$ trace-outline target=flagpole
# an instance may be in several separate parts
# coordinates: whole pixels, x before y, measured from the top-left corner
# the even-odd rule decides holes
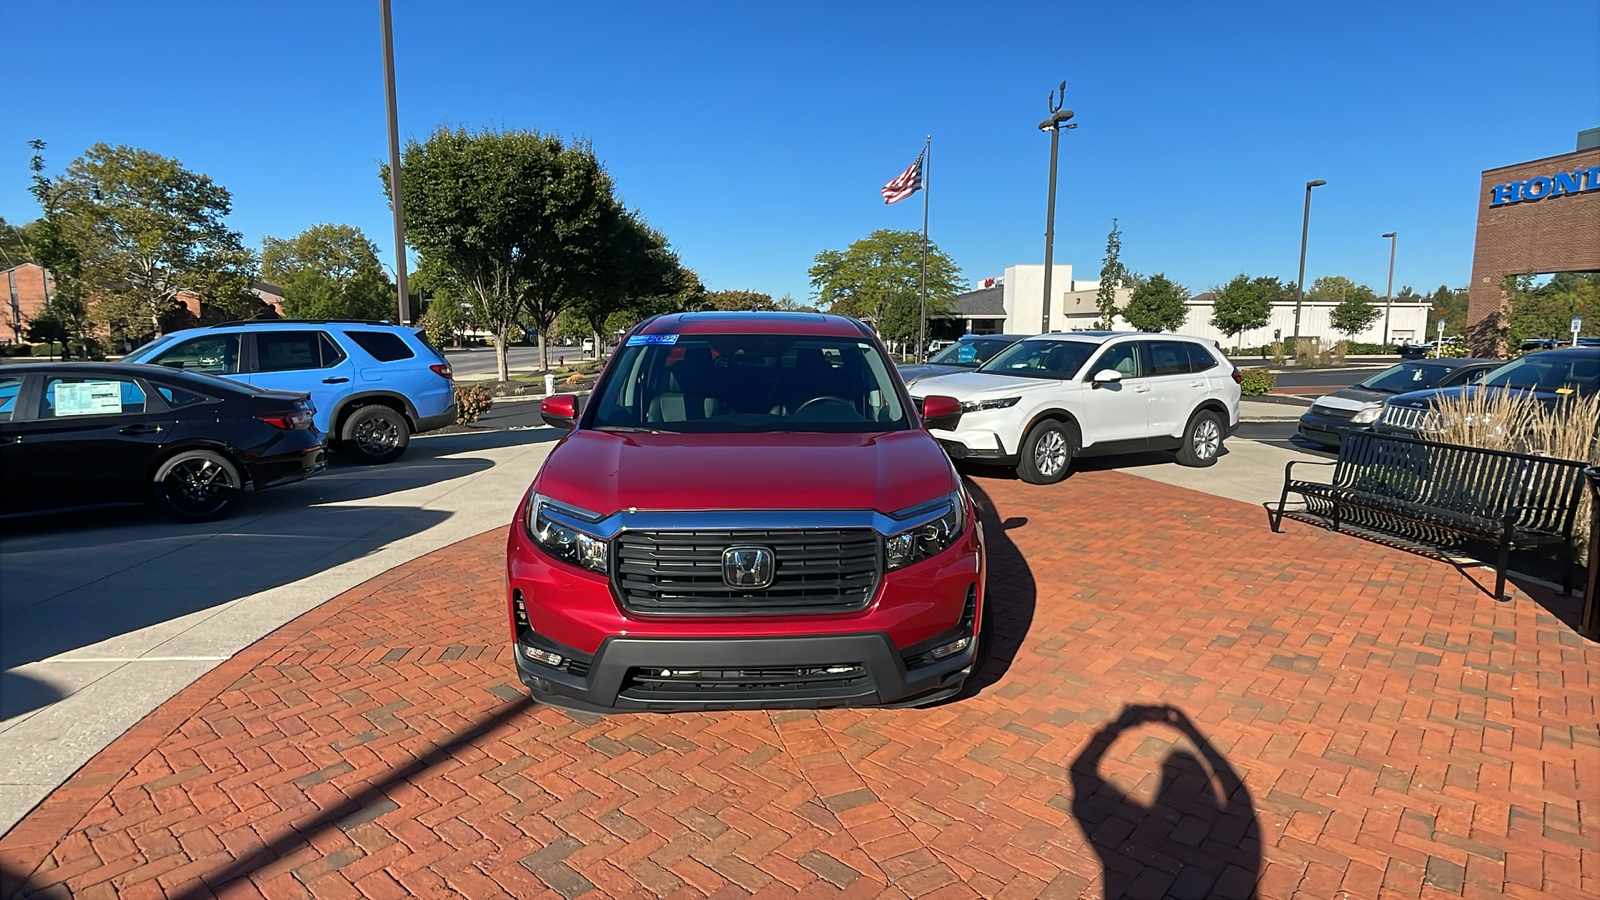
[[[919,311],[919,339],[917,356],[918,362],[925,361],[927,345],[926,333],[927,321],[926,307],[927,289],[928,216],[929,210],[929,182],[928,173],[931,166],[931,135],[927,135],[926,140],[922,173],[924,200],[924,212],[921,269],[921,297]]]

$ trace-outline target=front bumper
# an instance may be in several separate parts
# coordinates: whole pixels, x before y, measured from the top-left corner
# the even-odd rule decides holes
[[[1337,447],[1341,445],[1345,436],[1352,433],[1367,431],[1371,428],[1371,424],[1356,424],[1347,419],[1339,419],[1306,413],[1299,419],[1298,433],[1308,439],[1326,446]]]
[[[591,659],[537,637],[517,645],[518,676],[537,700],[560,707],[607,712],[858,706],[911,706],[937,701],[956,694],[972,671],[977,649],[975,643],[949,658],[907,669],[907,658],[919,663],[927,654],[903,654],[885,632],[811,636],[696,639],[607,638]],[[560,666],[544,665],[527,658],[528,645],[566,654]]]

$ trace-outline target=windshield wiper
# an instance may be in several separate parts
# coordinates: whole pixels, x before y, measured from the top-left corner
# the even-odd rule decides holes
[[[617,425],[601,425],[594,426],[594,430],[614,432],[639,433],[660,433],[659,429],[641,426]]]

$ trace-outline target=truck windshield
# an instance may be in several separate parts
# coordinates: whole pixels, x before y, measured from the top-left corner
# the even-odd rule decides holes
[[[913,427],[886,360],[873,341],[831,336],[723,334],[683,334],[679,335],[635,335],[621,348],[591,398],[589,427],[604,430],[641,430],[692,433],[824,432],[875,432]]]

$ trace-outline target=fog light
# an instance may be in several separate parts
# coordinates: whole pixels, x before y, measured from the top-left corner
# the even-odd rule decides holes
[[[537,662],[553,667],[559,667],[565,659],[558,654],[547,651],[537,647],[529,646],[524,646],[523,650],[526,657]]]
[[[967,648],[971,642],[971,637],[963,637],[934,649],[929,654],[935,661],[946,658],[961,652]]]

